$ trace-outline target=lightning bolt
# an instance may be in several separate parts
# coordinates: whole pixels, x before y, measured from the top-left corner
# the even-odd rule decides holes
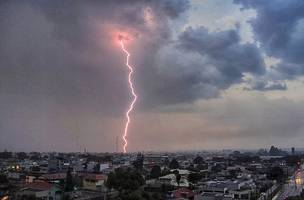
[[[126,113],[125,114],[127,120],[125,126],[124,133],[122,137],[124,141],[123,150],[124,153],[128,152],[127,151],[128,142],[127,140],[128,132],[128,128],[131,121],[130,118],[130,114],[134,107],[134,105],[137,99],[137,94],[136,96],[135,90],[133,86],[132,77],[134,71],[132,66],[129,63],[130,54],[126,48],[125,47],[123,40],[121,38],[120,43],[122,50],[126,55],[126,65],[128,68],[129,72],[128,77],[128,81],[129,85],[133,98]]]

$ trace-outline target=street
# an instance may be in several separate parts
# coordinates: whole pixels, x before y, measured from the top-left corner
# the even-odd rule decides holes
[[[273,199],[274,200],[283,200],[287,198],[288,197],[301,195],[300,194],[303,188],[304,177],[304,173],[301,166],[301,168],[297,170],[293,176],[287,181],[289,182],[285,184],[282,189]]]

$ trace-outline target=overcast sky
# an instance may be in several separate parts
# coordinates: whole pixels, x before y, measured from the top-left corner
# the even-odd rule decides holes
[[[69,0],[35,1],[0,1],[0,150],[25,151],[80,151],[86,148],[90,151],[115,151],[115,137],[122,137],[125,121],[124,114],[131,100],[130,92],[127,82],[127,70],[125,65],[125,54],[121,51],[117,38],[120,33],[127,36],[126,46],[131,54],[131,64],[135,67],[134,84],[138,97],[129,131],[129,151],[156,150],[186,150],[240,148],[268,148],[271,144],[283,147],[303,147],[304,139],[304,55],[304,0],[253,0],[133,0],[73,1]]]

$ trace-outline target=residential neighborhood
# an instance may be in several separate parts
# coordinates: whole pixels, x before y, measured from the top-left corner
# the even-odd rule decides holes
[[[237,151],[233,150],[190,152],[167,152],[159,153],[153,152],[131,153],[90,153],[86,152],[70,153],[9,152],[5,151],[0,153],[0,167],[1,171],[0,178],[0,200],[12,199],[21,200],[31,199],[52,200],[70,199],[79,200],[117,199],[144,200],[162,199],[169,200],[179,200],[183,199],[196,200],[229,200],[237,199],[246,200],[291,199],[303,195],[303,177],[302,167],[304,158],[302,152],[288,152],[272,146],[269,150],[264,149],[253,151]]]

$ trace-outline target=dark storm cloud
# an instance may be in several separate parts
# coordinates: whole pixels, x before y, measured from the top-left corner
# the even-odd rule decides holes
[[[183,0],[175,1],[166,0],[161,3],[163,3],[162,6],[167,15],[171,17],[172,18],[176,18],[182,13],[190,7],[190,3],[186,0]]]
[[[194,53],[197,53],[202,56],[205,60],[217,73],[217,77],[205,77],[208,79],[201,80],[203,84],[205,82],[215,86],[219,89],[225,89],[229,87],[233,84],[242,82],[242,78],[244,77],[244,73],[251,73],[257,75],[262,75],[265,71],[265,64],[258,49],[255,45],[247,43],[242,45],[240,42],[240,37],[237,30],[231,30],[212,32],[209,31],[204,27],[195,28],[189,27],[179,36],[179,46],[186,51],[190,51]]]
[[[215,98],[219,96],[221,91],[230,87],[231,85],[243,82],[244,74],[249,73],[258,76],[263,75],[265,71],[265,65],[258,48],[253,44],[246,43],[242,45],[238,30],[231,30],[210,32],[207,28],[203,27],[194,28],[189,27],[180,33],[175,43],[166,46],[158,51],[155,62],[152,66],[156,66],[157,70],[152,72],[154,75],[144,81],[145,85],[145,91],[149,97],[143,100],[148,104],[152,104],[157,102],[157,105],[166,105],[192,102],[201,98],[206,99]],[[152,85],[154,87],[146,87]]]
[[[51,1],[0,1],[0,124],[0,139],[1,147],[12,148],[19,150],[53,150],[70,151],[75,150],[74,145],[77,141],[96,150],[112,150],[112,144],[123,129],[123,114],[130,100],[130,92],[126,80],[125,56],[114,40],[118,32],[128,32],[131,39],[127,46],[131,53],[131,62],[136,68],[134,76],[134,84],[139,97],[134,114],[134,120],[137,114],[142,117],[141,121],[137,119],[130,127],[134,132],[133,145],[156,145],[161,142],[157,134],[172,140],[172,134],[177,132],[181,142],[188,136],[186,132],[196,129],[190,139],[197,140],[203,129],[200,116],[181,117],[177,127],[174,115],[177,111],[171,112],[172,120],[163,119],[157,115],[166,115],[165,112],[156,113],[167,106],[179,107],[183,103],[188,104],[200,99],[208,99],[218,97],[221,91],[243,81],[244,74],[248,73],[256,77],[264,76],[265,65],[258,48],[253,44],[241,42],[238,30],[217,31],[213,32],[203,27],[185,29],[175,38],[172,32],[172,22],[186,21],[183,17],[190,5],[187,0],[107,0],[97,1],[53,0]],[[298,52],[303,46],[303,27],[299,20],[302,16],[297,8],[294,13],[287,13],[281,25],[273,27],[279,32],[270,34],[271,21],[267,21],[268,13],[261,15],[263,5],[261,0],[254,3],[248,2],[244,6],[255,8],[258,13],[258,18],[252,21],[255,33],[263,48],[271,55],[282,58],[284,62],[277,66],[283,74],[288,74],[292,77],[303,72],[303,59]],[[251,83],[256,84],[255,89],[266,90],[287,88],[282,82],[265,79],[263,83],[257,81]],[[219,121],[214,126],[214,130],[206,131],[206,135],[218,134],[221,139],[227,130],[224,122],[220,130],[215,126],[223,121]],[[151,114],[156,116],[155,124],[150,124],[144,116]],[[251,124],[243,115],[244,111],[242,107],[239,111],[239,118]],[[270,18],[276,21],[277,11],[272,8]],[[150,144],[146,137],[145,128],[155,142]],[[256,124],[247,130],[252,133],[260,125],[257,120]],[[214,112],[220,113],[226,107],[231,108],[230,104]],[[234,124],[231,125],[230,133],[235,134]],[[265,20],[267,27],[260,25],[260,20]],[[136,141],[141,136],[146,143]],[[252,114],[256,109],[249,109],[247,113]],[[164,131],[157,123],[163,123]],[[259,114],[251,119],[260,119]],[[285,20],[291,20],[291,27]],[[152,108],[154,112],[144,112]],[[273,127],[267,126],[265,132]],[[273,116],[274,125],[277,116]],[[285,120],[284,116],[278,124]],[[248,106],[246,101],[242,106]]]
[[[1,66],[4,70],[1,87],[2,92],[6,92],[22,94],[41,94],[68,106],[78,106],[89,111],[122,113],[129,99],[129,91],[125,82],[125,72],[121,67],[124,58],[120,51],[114,46],[112,31],[130,32],[139,44],[131,50],[137,53],[132,58],[133,63],[138,67],[134,78],[140,98],[138,108],[154,107],[159,105],[191,102],[200,98],[210,98],[217,97],[222,89],[229,88],[232,84],[241,82],[244,73],[262,74],[264,70],[264,64],[256,47],[252,44],[241,44],[239,34],[236,30],[210,32],[205,28],[188,28],[179,37],[177,42],[182,51],[176,50],[176,46],[172,41],[169,20],[178,20],[179,15],[189,9],[189,2],[185,0],[178,1],[72,1],[55,1],[39,2],[33,1],[25,2],[10,1],[1,6],[3,13],[1,34],[4,39],[4,45],[0,47],[1,57]],[[152,20],[152,26],[144,16],[146,12],[151,12]],[[167,57],[160,60],[156,58],[164,53]],[[199,58],[192,59],[195,53],[200,53]],[[180,59],[177,63],[177,55]]]
[[[303,55],[304,41],[304,1],[300,0],[291,0],[287,1],[281,0],[269,1],[257,0],[253,1],[247,0],[234,0],[235,3],[243,5],[243,9],[255,9],[257,13],[257,17],[249,21],[253,29],[256,40],[260,42],[262,49],[269,55],[281,59],[281,63],[277,66],[277,70],[281,73],[282,79],[291,79],[298,75],[302,75],[304,72],[304,59]]]
[[[0,93],[5,94],[34,95],[43,96],[60,104],[77,105],[82,109],[99,110],[103,112],[112,111],[122,112],[129,98],[128,88],[125,82],[125,72],[121,66],[124,62],[124,58],[119,49],[115,46],[111,33],[113,27],[119,31],[131,32],[135,36],[150,38],[146,45],[145,52],[139,62],[148,64],[140,71],[140,76],[148,76],[151,65],[146,58],[149,54],[153,54],[170,36],[170,30],[167,24],[167,20],[176,18],[189,7],[188,2],[184,0],[172,2],[166,1],[159,2],[153,1],[112,1],[39,1],[6,1],[1,3],[1,18],[0,22],[1,28],[0,32],[2,39],[0,49],[1,84]],[[155,30],[150,30],[143,16],[147,6],[153,11],[153,21],[156,25]]]
[[[221,31],[215,32],[209,32],[207,28],[201,27],[194,29],[190,27],[180,36],[180,46],[188,50],[196,52],[202,55],[207,57],[211,63],[215,65],[219,71],[228,76],[227,78],[238,80],[242,75],[242,73],[247,72],[258,74],[263,74],[265,69],[264,62],[257,47],[255,45],[247,43],[242,45],[240,42],[240,37],[236,30]],[[229,80],[226,82],[235,82]]]
[[[237,30],[233,30],[210,32],[207,28],[203,27],[194,28],[188,27],[180,34],[176,42],[167,46],[159,51],[157,55],[157,60],[154,64],[158,69],[155,75],[151,81],[154,87],[150,90],[146,88],[146,92],[151,95],[145,102],[158,102],[158,104],[167,104],[188,103],[202,98],[206,99],[218,97],[221,91],[228,88],[233,84],[243,82],[244,73],[250,73],[258,76],[264,74],[265,70],[265,65],[262,57],[257,47],[253,44],[242,44]],[[145,79],[145,84],[149,81]]]
[[[171,32],[168,21],[177,19],[182,11],[183,13],[188,6],[188,2],[184,0],[172,2],[164,1],[110,1],[0,1],[0,33],[1,37],[0,54],[0,118],[1,146],[5,142],[7,147],[14,147],[18,138],[27,138],[26,144],[18,147],[28,150],[52,149],[52,143],[61,150],[67,150],[72,147],[65,147],[65,143],[70,142],[74,143],[76,138],[84,134],[102,138],[100,149],[108,149],[113,135],[120,132],[121,116],[129,102],[130,96],[126,78],[126,71],[124,67],[125,57],[116,43],[113,32],[130,32],[139,44],[133,48],[138,52],[138,57],[133,56],[133,62],[143,66],[135,77],[138,92],[143,91],[146,86],[142,81],[150,77],[155,80],[152,67],[153,59],[149,55],[154,55],[157,50],[168,42]],[[119,121],[119,126],[113,123],[104,123],[106,117],[116,116],[114,122]],[[144,16],[148,7],[152,13],[151,25]],[[120,130],[107,129],[107,124],[115,126]],[[47,143],[49,137],[55,138]],[[81,129],[87,124],[86,129]],[[63,140],[58,142],[58,137]],[[142,80],[137,77],[142,76]],[[143,95],[143,99],[147,98]]]
[[[179,0],[174,2],[167,0],[163,1],[137,0],[124,0],[86,1],[66,1],[64,2],[55,0],[47,3],[43,2],[35,6],[41,9],[42,13],[46,15],[48,19],[54,23],[54,33],[58,36],[66,39],[72,41],[72,44],[77,44],[84,40],[88,42],[92,33],[92,28],[96,28],[94,22],[98,21],[101,28],[104,33],[108,27],[102,26],[105,24],[110,24],[117,27],[119,30],[128,31],[135,29],[136,33],[134,34],[150,34],[146,27],[146,22],[143,16],[146,9],[153,12],[153,17],[154,23],[157,23],[157,28],[161,29],[160,36],[167,37],[170,31],[166,24],[169,18],[178,18],[180,14],[186,11],[189,6],[189,2],[186,0]],[[102,38],[105,35],[101,35]]]

